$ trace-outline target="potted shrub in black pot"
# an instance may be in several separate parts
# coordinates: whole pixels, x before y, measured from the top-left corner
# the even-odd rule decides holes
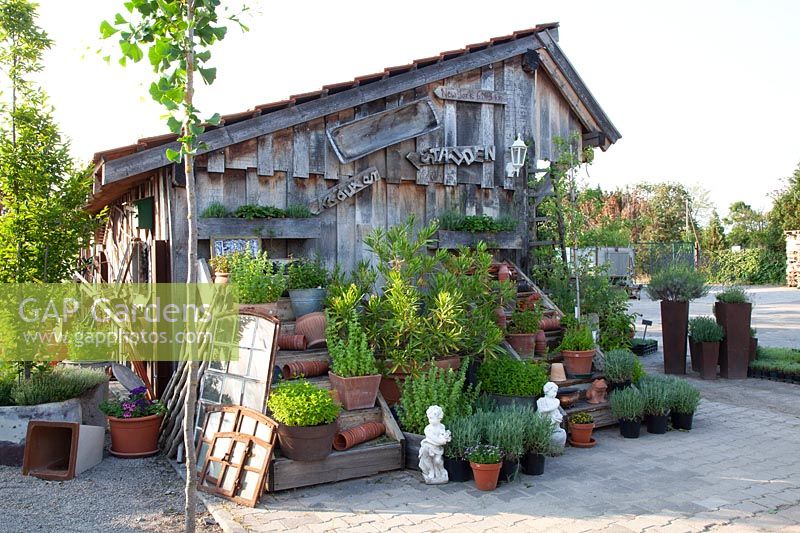
[[[613,416],[619,421],[620,433],[623,438],[638,438],[640,434],[641,423],[644,412],[645,400],[640,390],[634,386],[616,390],[610,395],[610,406]]]
[[[729,287],[716,295],[714,311],[717,321],[724,329],[724,338],[720,347],[720,375],[725,378],[732,379],[746,379],[749,361],[750,343],[750,332],[752,304],[748,295],[742,287]]]
[[[723,329],[715,320],[710,317],[698,317],[692,320],[691,326],[692,340],[695,344],[695,348],[698,352],[697,357],[699,366],[698,370],[703,379],[716,379],[717,375],[717,368],[719,364],[720,344],[724,336]]]
[[[630,350],[624,349],[616,349],[605,352],[605,360],[603,373],[608,383],[608,388],[609,394],[615,390],[625,388],[631,385],[635,368],[637,363],[637,358]]]
[[[272,389],[268,403],[268,407],[272,416],[279,424],[277,430],[281,453],[290,459],[298,461],[319,461],[325,459],[332,451],[333,440],[337,430],[337,420],[340,408],[333,400],[328,391],[318,388],[305,379],[282,382]]]
[[[466,457],[469,450],[480,442],[480,430],[470,417],[449,418],[447,428],[451,433],[451,440],[445,445],[444,454],[444,466],[448,473],[450,482],[465,482],[472,479],[472,470]]]
[[[555,424],[551,419],[535,415],[532,411],[530,416],[525,417],[523,421],[523,438],[524,454],[520,461],[521,470],[524,474],[531,475],[542,475],[544,471],[546,455],[551,452],[551,440]]]
[[[500,356],[494,359],[487,360],[480,365],[477,373],[477,377],[482,392],[490,396],[498,406],[517,405],[535,407],[536,399],[542,396],[543,385],[549,380],[546,362],[521,361],[507,356]]]
[[[652,300],[660,300],[664,358],[664,371],[668,374],[686,374],[686,350],[689,302],[705,295],[708,291],[705,285],[705,277],[700,273],[685,265],[673,265],[654,274],[645,290]]]
[[[644,409],[645,421],[648,432],[654,434],[662,434],[666,433],[668,427],[669,413],[669,383],[664,377],[649,375],[639,380],[639,388],[644,399]]]
[[[685,380],[677,379],[670,384],[669,393],[669,403],[672,426],[676,429],[692,430],[693,416],[700,402],[700,393],[698,389]]]
[[[302,259],[293,261],[288,268],[288,286],[291,303],[295,316],[299,317],[314,312],[322,311],[327,292],[326,287],[329,279],[327,271],[319,259],[312,261]]]

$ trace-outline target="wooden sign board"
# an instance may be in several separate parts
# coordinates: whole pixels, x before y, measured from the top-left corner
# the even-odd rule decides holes
[[[449,100],[489,104],[506,105],[508,101],[508,94],[501,91],[474,89],[446,86],[440,86],[433,90],[437,97],[445,100]]]
[[[327,190],[323,197],[309,205],[310,211],[314,214],[318,214],[325,209],[329,209],[336,206],[339,203],[353,196],[360,191],[370,186],[381,179],[381,177],[376,167],[371,167],[353,176],[354,177]]]
[[[494,146],[447,146],[443,147],[432,147],[420,152],[410,152],[406,157],[418,170],[427,165],[436,165],[453,164],[457,166],[466,166],[475,163],[491,162],[495,160],[496,151]]]
[[[253,257],[261,251],[261,238],[248,238],[250,237],[238,238],[233,238],[213,238],[211,247],[212,257],[220,255],[229,255],[238,252],[249,252]]]

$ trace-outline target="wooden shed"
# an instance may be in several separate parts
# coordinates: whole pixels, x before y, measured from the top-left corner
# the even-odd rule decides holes
[[[578,133],[584,145],[606,149],[621,137],[558,45],[558,23],[548,23],[367,75],[224,117],[220,125],[203,133],[206,148],[197,159],[196,176],[199,213],[215,201],[232,211],[241,205],[306,206],[314,213],[310,218],[282,219],[199,218],[199,256],[207,258],[228,241],[252,239],[275,258],[319,255],[330,268],[337,263],[348,269],[368,255],[361,238],[372,230],[404,221],[412,212],[420,225],[449,211],[471,215],[512,216],[521,222],[514,233],[497,238],[492,247],[523,265],[533,243],[528,230],[534,222],[533,199],[548,191],[529,189],[525,169],[516,176],[508,176],[509,148],[518,135],[529,144],[528,158],[534,161],[553,159],[553,139]],[[186,278],[187,220],[183,169],[167,161],[165,149],[175,144],[174,134],[142,139],[129,146],[99,152],[94,156],[97,170],[90,209],[95,212],[109,206],[108,224],[96,237],[96,275],[106,281],[179,282]],[[462,236],[442,234],[441,246],[462,242]]]

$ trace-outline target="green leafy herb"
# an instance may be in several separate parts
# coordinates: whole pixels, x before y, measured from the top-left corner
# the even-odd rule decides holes
[[[653,274],[646,290],[647,294],[654,300],[659,300],[688,302],[706,295],[708,291],[704,274],[688,266],[681,264],[675,264]]]
[[[723,303],[748,303],[751,301],[749,296],[745,289],[737,286],[727,287],[716,295],[716,301]]]
[[[229,216],[230,214],[229,210],[220,202],[213,202],[200,214],[200,218],[224,218]]]
[[[689,321],[689,335],[694,342],[719,342],[723,340],[724,336],[724,330],[713,318],[702,316],[694,318]]]
[[[352,309],[345,338],[342,338],[336,325],[327,312],[326,334],[329,353],[332,360],[332,371],[340,377],[353,377],[379,374],[374,354],[368,346],[366,335],[359,321],[357,312]]]
[[[402,386],[403,393],[397,410],[400,423],[404,430],[413,433],[422,434],[428,422],[426,412],[431,405],[438,405],[443,409],[445,416],[444,421],[446,425],[449,419],[471,415],[478,390],[470,386],[465,388],[466,372],[466,365],[462,365],[461,371],[455,372],[451,369],[442,369],[434,366],[424,373],[415,377],[409,377]]]
[[[478,379],[484,392],[495,394],[538,397],[542,396],[544,384],[549,380],[546,364],[532,361],[520,361],[507,356],[503,356],[483,362],[478,371]]]
[[[318,257],[316,261],[311,261],[303,259],[293,261],[288,268],[288,288],[291,290],[300,289],[323,288],[327,285],[328,279],[328,273]]]
[[[304,378],[282,382],[272,389],[268,403],[268,407],[273,417],[279,422],[288,426],[301,426],[308,427],[332,423],[336,420],[341,408],[335,404],[329,392],[315,386]]]
[[[621,389],[614,390],[610,396],[610,405],[613,416],[619,420],[641,420],[644,413],[645,405],[645,400],[640,390],[636,386],[632,386]]]

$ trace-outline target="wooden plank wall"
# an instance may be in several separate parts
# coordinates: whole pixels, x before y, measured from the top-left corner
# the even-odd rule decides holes
[[[197,181],[199,213],[216,200],[231,210],[248,202],[283,207],[293,204],[310,204],[331,187],[367,168],[375,166],[383,179],[321,214],[322,238],[308,241],[264,240],[264,247],[274,257],[320,255],[329,268],[337,263],[351,270],[360,259],[371,259],[361,240],[373,228],[385,228],[405,221],[409,214],[415,214],[419,226],[449,210],[466,214],[509,215],[525,221],[525,177],[509,180],[504,176],[508,147],[519,134],[535,141],[534,159],[552,158],[552,137],[568,137],[571,130],[580,131],[581,125],[544,71],[524,72],[520,55],[508,60],[363,105],[198,157]],[[430,98],[443,126],[434,132],[387,147],[351,163],[341,165],[325,136],[326,129],[424,97]],[[409,152],[445,145],[495,145],[496,161],[468,165],[430,165],[417,170],[405,157]],[[173,192],[170,199],[173,242],[173,279],[180,280],[185,276],[186,229],[184,189],[169,187]],[[503,91],[511,97],[505,105],[439,99],[433,92],[440,85],[464,88]],[[201,243],[200,255],[208,255],[207,243]],[[526,228],[521,224],[517,231],[525,236]]]

